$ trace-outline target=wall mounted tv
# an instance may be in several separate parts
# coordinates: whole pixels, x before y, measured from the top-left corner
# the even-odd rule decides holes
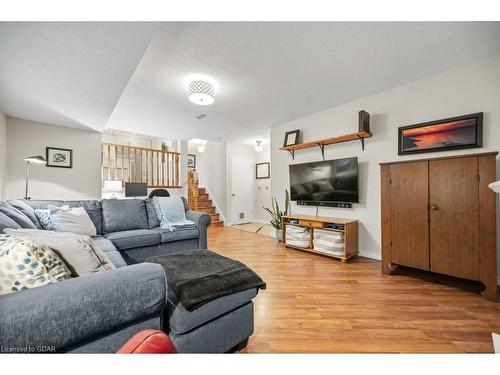
[[[342,207],[348,207],[348,205],[342,205],[334,204],[340,202],[355,203],[359,203],[358,192],[358,157],[347,158],[290,165],[289,167],[291,200],[296,201],[300,204],[311,205],[330,205]]]

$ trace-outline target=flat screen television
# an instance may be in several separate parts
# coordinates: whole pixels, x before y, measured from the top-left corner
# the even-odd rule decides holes
[[[358,192],[358,161],[357,157],[348,158],[289,165],[291,201],[296,201],[314,203],[342,202],[359,203]]]

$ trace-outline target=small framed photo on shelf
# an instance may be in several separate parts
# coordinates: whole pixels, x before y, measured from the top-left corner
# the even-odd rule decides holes
[[[299,144],[300,132],[300,130],[294,130],[292,131],[287,131],[285,135],[283,147],[286,147],[295,145]]]
[[[262,163],[257,163],[256,166],[256,179],[266,179],[270,178],[270,164],[269,162],[266,162]]]
[[[68,168],[72,168],[72,149],[66,149],[50,147],[46,147],[46,159],[47,161],[46,166],[49,167]]]
[[[187,167],[193,169],[197,168],[196,167],[196,155],[192,154],[188,154],[187,157]]]
[[[398,132],[398,155],[430,152],[482,147],[482,134],[483,112],[439,120],[409,126],[399,127]]]

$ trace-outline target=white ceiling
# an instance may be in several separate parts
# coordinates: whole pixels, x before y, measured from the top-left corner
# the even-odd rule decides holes
[[[0,111],[10,116],[66,126],[102,130],[141,58],[159,24],[135,23],[56,23],[0,22]]]
[[[171,139],[202,138],[242,144],[254,145],[256,139],[266,139],[272,126],[362,97],[394,87],[473,61],[500,54],[500,23],[255,23],[172,23],[155,24],[122,23],[118,24],[0,24],[0,109],[9,115],[71,126],[84,125],[97,129],[108,128],[151,135]],[[216,79],[220,85],[214,105],[208,107],[196,106],[188,101],[183,81],[188,74],[206,74]],[[202,121],[194,118],[202,113],[209,114]]]

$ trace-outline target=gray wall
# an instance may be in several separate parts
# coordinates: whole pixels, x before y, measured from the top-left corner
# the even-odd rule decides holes
[[[53,168],[42,165],[31,165],[30,196],[34,199],[98,199],[101,195],[101,133],[57,126],[33,121],[7,117],[7,169],[4,183],[3,198],[8,199],[24,197],[25,175],[25,163],[23,159],[28,156],[39,155],[45,156],[47,146],[64,148],[73,150],[73,169]]]

